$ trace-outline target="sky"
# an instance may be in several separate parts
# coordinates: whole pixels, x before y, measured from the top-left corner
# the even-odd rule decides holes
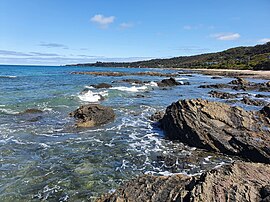
[[[270,40],[270,0],[147,0],[38,0],[0,0],[0,64],[45,65],[60,65],[101,61],[135,61],[156,58],[164,58],[193,55],[220,51],[239,46],[251,46],[265,43]]]

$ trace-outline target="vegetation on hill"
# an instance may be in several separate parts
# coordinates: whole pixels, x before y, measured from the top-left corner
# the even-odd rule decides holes
[[[109,67],[138,67],[161,68],[198,68],[221,69],[243,69],[266,70],[270,70],[270,42],[262,45],[258,45],[251,47],[238,47],[229,49],[221,52],[204,54],[191,56],[184,56],[176,57],[168,59],[154,59],[145,61],[131,62],[99,62],[93,63],[77,64],[77,66],[86,66]]]

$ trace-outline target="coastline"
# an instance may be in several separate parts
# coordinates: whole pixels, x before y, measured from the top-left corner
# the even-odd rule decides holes
[[[207,75],[218,76],[235,77],[248,78],[263,79],[270,80],[270,71],[264,71],[244,70],[226,69],[190,69],[180,68],[177,70],[187,70],[193,73],[197,73]]]

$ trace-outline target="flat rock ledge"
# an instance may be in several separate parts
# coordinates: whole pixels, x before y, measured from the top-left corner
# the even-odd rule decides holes
[[[258,163],[239,162],[239,161],[229,165],[223,166],[219,169],[215,169],[205,172],[198,176],[188,176],[179,174],[170,176],[160,176],[144,175],[128,182],[115,191],[113,194],[109,194],[97,199],[97,202],[147,202],[170,202],[187,202],[191,201],[212,202],[235,201],[252,202],[259,201],[263,202],[270,201],[270,165]]]
[[[178,140],[190,146],[196,147],[216,152],[232,155],[236,155],[254,162],[270,163],[270,105],[265,106],[259,111],[246,111],[239,107],[235,107],[219,102],[212,102],[200,99],[193,99],[189,100],[180,100],[167,107],[165,114],[160,121],[161,126],[169,140]]]
[[[81,106],[77,109],[69,114],[69,115],[73,117],[77,120],[76,125],[78,127],[93,127],[102,125],[110,122],[114,120],[115,116],[115,114],[112,108],[110,107],[103,106],[98,104],[87,104],[89,105],[85,105]]]

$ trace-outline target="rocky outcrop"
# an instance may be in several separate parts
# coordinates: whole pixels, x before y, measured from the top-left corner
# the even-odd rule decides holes
[[[216,202],[231,201],[244,201],[248,202],[261,201],[269,201],[270,195],[270,185],[269,181],[270,177],[270,165],[261,164],[259,163],[236,162],[231,165],[224,166],[220,168],[205,172],[198,176],[188,176],[179,174],[170,176],[159,176],[145,175],[137,178],[126,183],[119,188],[112,194],[104,196],[98,199],[97,202],[118,202],[131,201],[142,202],[146,201],[150,202],[165,201],[177,201],[181,202],[186,201],[199,201],[203,202],[210,201]]]
[[[156,122],[160,121],[163,117],[165,113],[163,112],[165,111],[157,111],[159,112],[155,112],[154,114],[150,116],[150,120]]]
[[[210,94],[211,98],[212,97],[223,99],[230,99],[237,98],[238,96],[237,94],[233,94],[225,92],[215,91],[211,90],[213,91],[211,91],[207,94]]]
[[[108,123],[114,120],[115,116],[113,109],[109,107],[104,106],[97,104],[87,104],[89,105],[84,105],[80,107],[73,112],[70,113],[70,117],[71,116],[78,120],[77,121],[76,126],[79,127],[93,127]]]
[[[214,89],[229,88],[235,90],[239,90],[246,91],[250,90],[252,91],[254,90],[264,92],[269,92],[270,90],[270,88],[267,86],[270,85],[269,82],[263,83],[258,83],[250,82],[242,78],[236,78],[236,79],[232,81],[227,84],[216,84],[204,85],[200,85],[199,88],[216,88]]]
[[[236,155],[250,160],[256,162],[270,163],[270,126],[269,105],[265,107],[260,111],[246,111],[242,108],[230,106],[224,103],[215,102],[199,99],[193,99],[189,100],[181,100],[172,104],[167,108],[164,116],[161,120],[161,126],[164,130],[167,137],[172,140],[178,140],[191,146],[205,149],[211,151],[219,152],[231,155]]]
[[[122,79],[124,80],[114,81],[112,82],[115,83],[123,83],[138,84],[143,84],[144,82],[140,80],[136,79]]]
[[[268,103],[262,100],[252,99],[246,96],[240,101],[243,103],[247,105],[262,106],[266,105]]]
[[[181,84],[175,80],[175,79],[171,77],[172,78],[166,79],[164,79],[159,82],[157,82],[157,85],[160,87],[169,87],[179,85]]]
[[[112,86],[112,85],[105,83],[101,83],[96,85],[90,85],[93,87],[97,89],[104,88],[111,88]]]

